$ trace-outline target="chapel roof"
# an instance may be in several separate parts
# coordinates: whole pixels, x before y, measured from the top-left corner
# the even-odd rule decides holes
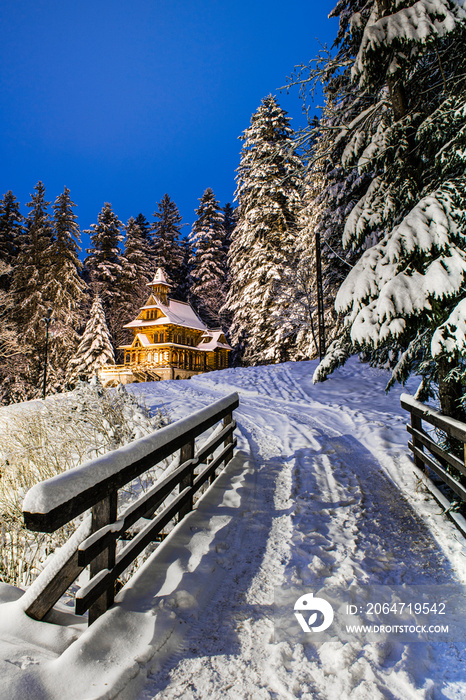
[[[201,343],[199,343],[198,347],[203,350],[213,350],[217,348],[221,348],[231,350],[231,346],[224,342],[219,339],[224,335],[222,330],[218,330],[212,331],[208,330],[207,332],[203,334]],[[208,342],[204,341],[209,338]]]
[[[137,318],[124,326],[124,328],[133,328],[165,325],[168,323],[198,330],[206,331],[207,327],[197,315],[192,307],[188,304],[170,299],[167,306],[158,301],[155,305],[151,305],[151,308],[158,308],[165,315],[158,319],[149,320]]]
[[[166,277],[164,270],[160,266],[156,272],[152,282],[147,283],[146,287],[147,286],[163,285],[167,287],[172,287],[173,285],[169,283]]]

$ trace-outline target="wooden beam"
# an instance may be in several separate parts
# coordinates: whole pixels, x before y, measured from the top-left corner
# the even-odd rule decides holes
[[[230,444],[231,450],[227,454],[225,458],[225,464],[230,461],[233,455],[233,428],[231,428],[227,435],[225,439],[224,446],[226,447]],[[232,412],[231,412],[225,416],[223,420],[223,424],[225,429],[226,429],[233,425],[234,423]]]
[[[96,532],[103,527],[115,522],[117,518],[117,493],[115,490],[92,508],[92,524],[91,528],[92,532]],[[115,540],[110,540],[105,549],[96,556],[90,563],[90,575],[91,579],[99,574],[102,570],[114,568],[115,562],[115,549],[116,545]],[[109,608],[114,603],[114,586],[109,586],[105,593],[93,603],[89,610],[89,626],[93,622]]]
[[[196,492],[211,475],[215,473],[216,469],[221,465],[231,448],[231,445],[228,445],[225,449],[225,446],[222,451],[215,458],[202,472],[195,477],[193,487],[193,492]],[[232,445],[233,449],[236,445],[236,437],[233,441]]]
[[[416,448],[423,452],[423,447],[422,442],[418,441],[416,435],[421,432],[423,432],[422,427],[422,420],[420,416],[412,412],[411,413],[411,425],[413,433],[413,443]],[[416,466],[421,469],[423,468],[424,464],[423,462],[415,452],[414,454],[414,462]]]
[[[407,425],[407,431],[415,437],[417,442],[421,443],[425,447],[442,460],[446,462],[463,474],[466,475],[466,468],[463,462],[458,458],[442,449],[423,431],[421,432],[414,429],[409,425]],[[414,440],[412,444],[416,444]]]
[[[402,394],[400,401],[403,408],[418,417],[424,420],[446,432],[449,436],[457,439],[466,444],[466,425],[460,421],[440,413],[434,409],[421,403],[408,394]]]
[[[135,461],[119,471],[75,496],[46,513],[28,512],[23,512],[24,520],[27,528],[34,531],[47,532],[52,532],[76,517],[96,504],[152,467],[181,448],[223,418],[240,404],[236,396],[230,404],[211,416],[199,422],[196,426],[172,439],[143,458]]]
[[[228,427],[223,428],[221,432],[199,450],[196,456],[199,463],[206,463],[207,459],[217,448],[221,443],[225,441],[225,437],[230,433],[232,433],[236,427],[236,421],[234,421],[228,425]]]
[[[187,462],[192,462],[194,458],[195,444],[194,438],[191,438],[186,444],[181,447],[180,454],[180,464]],[[193,468],[191,468],[188,473],[183,476],[180,480],[179,487],[180,492],[184,491],[184,490],[193,486]],[[193,506],[192,495],[186,502],[179,512],[179,521],[192,510]]]
[[[409,441],[408,446],[413,452],[416,455],[446,483],[463,501],[466,501],[466,490],[459,482],[455,480],[427,454],[421,451],[410,442]]]
[[[39,621],[43,619],[69,587],[81,573],[84,567],[78,565],[78,556],[76,550],[64,563],[61,568],[54,577],[43,590],[42,592],[38,594],[34,600],[25,611],[28,616]]]
[[[182,465],[162,480],[158,481],[155,485],[135,502],[130,505],[120,516],[117,527],[112,531],[107,525],[103,527],[81,543],[78,549],[78,561],[80,565],[86,566],[102,551],[106,548],[108,543],[117,539],[141,517],[148,518],[152,517],[155,511],[176,486],[182,476],[197,465],[198,461],[195,459]]]
[[[120,574],[124,571],[155,537],[175,516],[179,511],[180,507],[192,496],[191,489],[187,489],[181,493],[152,521],[135,536],[117,557],[115,565],[111,571],[103,572],[96,578],[95,582],[91,581],[77,593],[75,604],[76,614],[83,614],[116,580]]]

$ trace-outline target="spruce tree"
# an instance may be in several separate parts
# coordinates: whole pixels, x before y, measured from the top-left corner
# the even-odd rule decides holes
[[[318,166],[314,166],[304,179],[302,194],[302,204],[297,222],[298,234],[296,245],[296,264],[291,268],[285,269],[282,287],[283,296],[289,301],[282,306],[281,333],[285,336],[291,333],[296,333],[296,338],[294,348],[290,358],[294,360],[307,359],[314,357],[318,354],[320,343],[319,334],[316,243],[316,230],[318,223],[320,211],[316,204],[316,193],[323,187],[323,178]],[[327,334],[330,325],[327,320],[324,328]],[[328,309],[328,299],[324,300]]]
[[[114,294],[121,274],[122,264],[121,259],[122,253],[119,246],[123,241],[122,224],[114,212],[110,203],[105,203],[101,211],[98,215],[98,224],[91,224],[91,229],[84,232],[90,235],[93,246],[85,251],[89,254],[84,263],[92,285],[98,286],[104,296],[110,296]]]
[[[345,250],[341,244],[345,220],[357,201],[358,195],[368,175],[358,173],[355,168],[346,172],[338,163],[345,145],[343,139],[336,145],[332,142],[334,129],[343,115],[332,105],[330,109],[324,108],[322,119],[313,123],[314,138],[303,183],[302,207],[299,219],[298,262],[295,270],[290,274],[289,295],[293,300],[292,306],[301,318],[296,342],[298,354],[295,359],[314,357],[342,333],[341,324],[334,309],[336,295],[343,280],[362,253],[362,245]],[[318,302],[319,250],[322,293],[323,339],[319,329]]]
[[[351,79],[351,68],[358,50],[356,23],[351,21],[352,16],[366,17],[370,10],[365,0],[341,0],[330,16],[339,16],[340,24],[336,41],[337,51],[322,49],[318,56],[306,65],[299,65],[289,80],[289,86],[299,86],[305,113],[310,114],[309,96],[314,99],[315,91],[323,86],[325,102],[321,118],[313,117],[298,138],[305,146],[306,174],[304,180],[303,208],[300,218],[300,249],[295,305],[311,312],[310,317],[306,310],[307,323],[303,321],[297,340],[298,347],[308,356],[317,353],[317,293],[316,264],[317,252],[320,248],[322,276],[322,289],[325,325],[325,341],[327,346],[335,338],[346,334],[334,309],[336,294],[344,278],[366,248],[376,243],[381,232],[373,228],[367,235],[361,231],[360,239],[344,249],[342,242],[345,223],[349,215],[376,175],[371,161],[367,158],[364,168],[343,167],[357,145],[361,119],[364,125],[366,144],[375,138],[387,107],[381,103],[378,93],[360,91]]]
[[[229,248],[231,243],[231,239],[233,231],[237,223],[237,213],[235,208],[228,202],[223,208],[223,229],[224,233],[223,238],[223,247],[226,254],[228,254]]]
[[[460,403],[463,392],[463,343],[456,330],[461,327],[466,271],[465,169],[466,59],[464,48],[466,36],[466,12],[455,2],[440,0],[434,4],[423,0],[402,3],[386,0],[375,0],[366,4],[364,13],[350,13],[350,25],[358,40],[358,51],[352,64],[352,77],[362,96],[369,93],[379,98],[371,110],[379,115],[376,133],[373,128],[374,121],[363,108],[346,130],[351,132],[351,145],[342,158],[343,168],[357,167],[361,173],[368,165],[376,175],[346,220],[343,239],[346,246],[357,245],[374,233],[378,242],[366,251],[343,283],[336,299],[336,307],[345,317],[346,334],[330,348],[328,355],[316,373],[316,379],[322,379],[351,352],[368,351],[374,363],[389,362],[393,369],[393,380],[405,380],[413,370],[424,376],[420,398],[427,397],[433,382],[438,384],[442,412],[464,418]]]
[[[217,327],[221,326],[220,309],[225,301],[225,281],[226,271],[224,241],[225,237],[223,212],[211,188],[207,188],[200,200],[200,205],[196,211],[197,218],[193,225],[189,239],[192,253],[191,266],[191,299],[197,311],[208,324]]]
[[[280,290],[286,270],[293,267],[296,243],[296,229],[300,198],[299,190],[302,163],[295,153],[292,130],[289,125],[289,119],[274,97],[269,95],[263,101],[251,120],[251,124],[239,138],[244,142],[237,177],[238,223],[233,233],[229,256],[231,286],[225,306],[234,315],[229,337],[238,348],[242,361],[250,365],[287,359],[294,340],[291,334],[285,339],[279,338],[281,313],[284,300]]]
[[[23,217],[20,212],[18,203],[12,192],[8,191],[0,201],[0,358],[0,403],[6,404],[27,398],[20,380],[26,368],[25,358],[21,355],[21,345],[19,341],[18,311],[12,282],[15,274],[15,267],[19,250],[19,241],[21,237]]]
[[[13,291],[16,303],[16,315],[19,341],[24,351],[26,367],[23,379],[25,391],[30,398],[40,392],[39,384],[43,369],[46,329],[44,318],[50,305],[44,293],[53,239],[53,227],[48,208],[50,203],[45,200],[45,186],[39,181],[27,205],[30,211],[25,221],[23,232],[19,239],[19,252],[13,274]]]
[[[180,270],[180,277],[181,281],[173,291],[171,295],[174,299],[186,302],[190,299],[191,287],[191,282],[192,260],[191,250],[188,239],[181,239],[180,245],[183,255]]]
[[[84,262],[90,285],[94,293],[99,295],[102,301],[110,331],[116,346],[123,337],[122,327],[127,321],[127,302],[130,294],[131,272],[120,248],[123,239],[122,230],[122,224],[114,212],[110,203],[105,203],[98,217],[98,224],[91,224],[91,230],[85,232],[90,234],[93,247],[87,250],[88,256]]]
[[[181,269],[183,261],[183,249],[180,242],[182,223],[182,219],[177,206],[174,201],[170,199],[169,195],[165,194],[162,199],[157,205],[158,209],[153,213],[156,220],[153,225],[154,270],[161,267],[165,272],[172,284],[176,286],[180,285],[183,281],[181,275]]]
[[[155,254],[156,256],[152,235],[153,226],[142,213],[139,213],[135,219],[135,223],[142,239],[142,244],[145,254],[147,254],[147,266],[151,266],[152,274],[157,269],[156,265]]]
[[[18,333],[16,300],[13,291],[7,288],[0,288],[0,405],[6,405],[26,400],[31,396],[31,388],[27,381],[28,373],[28,365]],[[0,259],[0,279],[9,278],[12,270],[11,266]]]
[[[73,210],[76,205],[71,201],[69,188],[65,188],[64,192],[57,197],[52,208],[54,213],[53,222],[54,237],[49,249],[48,266],[44,278],[43,295],[53,312],[53,320],[50,327],[51,332],[49,340],[49,359],[51,370],[49,380],[56,390],[63,388],[64,376],[69,359],[76,349],[79,339],[78,332],[83,322],[83,308],[87,295],[87,287],[80,275],[83,266],[78,256],[79,252],[80,233],[76,215]]]
[[[237,210],[228,202],[223,208],[223,248],[224,256],[223,260],[224,272],[224,291],[225,301],[231,286],[231,276],[229,264],[229,253],[233,232],[237,224]],[[232,321],[232,314],[229,308],[224,304],[220,311],[220,323],[223,330],[228,334]]]
[[[125,306],[127,306],[129,315],[135,312],[142,304],[147,296],[147,283],[151,281],[154,275],[154,269],[153,254],[151,242],[147,235],[148,231],[144,224],[147,220],[141,221],[141,214],[136,220],[131,216],[126,225],[126,233],[124,250],[124,254],[127,264],[127,272],[129,284],[128,289],[129,293]]]
[[[150,223],[142,213],[139,213],[135,219],[135,222],[141,232],[141,235],[148,245],[151,245],[152,241],[151,237],[151,233],[152,227]]]
[[[19,204],[11,190],[8,190],[0,201],[0,259],[8,265],[14,265],[18,252],[19,238],[21,237],[23,217],[20,212]]]
[[[96,295],[90,311],[90,316],[75,354],[68,364],[67,379],[68,385],[72,387],[80,380],[87,381],[93,377],[104,364],[114,364],[115,360],[111,336],[106,321],[105,314],[100,297]]]

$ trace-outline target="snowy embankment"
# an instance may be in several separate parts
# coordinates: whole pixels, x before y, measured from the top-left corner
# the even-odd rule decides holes
[[[315,363],[296,363],[216,372],[189,380],[132,386],[154,408],[163,403],[174,420],[181,418],[236,390],[240,395],[240,407],[236,412],[239,454],[199,503],[197,508],[175,529],[117,597],[117,605],[90,628],[63,607],[56,610],[50,624],[30,621],[21,611],[21,597],[0,607],[1,669],[1,697],[10,700],[83,700],[87,698],[329,698],[373,699],[382,698],[464,698],[466,689],[462,643],[402,642],[393,637],[383,642],[367,643],[344,639],[337,630],[319,645],[305,638],[298,643],[274,634],[274,596],[291,586],[303,593],[346,589],[355,584],[416,585],[466,582],[465,542],[419,486],[407,453],[406,417],[399,405],[400,389],[384,395],[385,373],[351,361],[324,383],[313,387],[311,379]],[[17,597],[16,589],[5,588],[0,595]]]

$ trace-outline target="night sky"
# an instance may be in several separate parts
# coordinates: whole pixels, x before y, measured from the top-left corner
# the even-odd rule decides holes
[[[241,142],[237,140],[265,95],[272,93],[293,118],[294,129],[304,123],[297,88],[289,95],[277,92],[297,63],[307,62],[319,52],[319,43],[332,45],[338,22],[326,18],[336,2],[265,0],[74,0],[3,0],[0,6],[0,163],[0,195],[11,188],[23,207],[38,180],[44,181],[50,201],[69,186],[82,230],[94,223],[104,202],[109,201],[122,222],[141,212],[151,220],[157,203],[166,192],[178,205],[188,232],[204,188],[211,186],[222,205],[233,200],[235,170],[238,166]]]

